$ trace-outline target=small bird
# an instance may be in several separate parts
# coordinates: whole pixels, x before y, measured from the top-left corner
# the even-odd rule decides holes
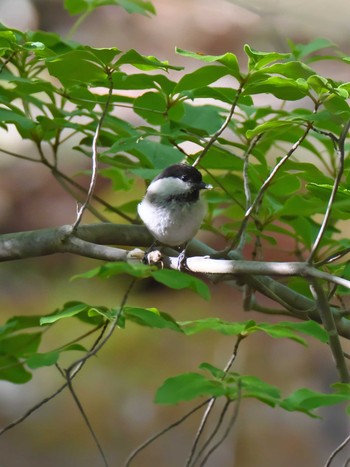
[[[212,186],[203,182],[201,173],[195,168],[189,165],[178,163],[168,167],[160,173],[157,177],[153,179],[148,188],[143,199],[138,206],[138,212],[142,220],[157,242],[163,245],[174,247],[182,251],[179,257],[178,266],[182,266],[185,259],[185,250],[188,242],[195,236],[201,225],[206,211],[206,207],[204,201],[200,197],[200,190],[213,188]]]

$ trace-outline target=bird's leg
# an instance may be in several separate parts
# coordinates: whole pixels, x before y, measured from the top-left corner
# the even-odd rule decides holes
[[[159,243],[156,241],[154,241],[149,248],[145,253],[143,258],[142,261],[143,264],[150,265],[152,261],[150,261],[149,255],[157,248],[159,247]]]

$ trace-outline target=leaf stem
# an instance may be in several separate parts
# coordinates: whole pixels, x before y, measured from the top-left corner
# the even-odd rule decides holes
[[[88,10],[78,17],[78,18],[74,23],[70,30],[68,32],[66,37],[69,41],[75,35],[78,29],[85,20],[86,20],[88,16],[92,13],[93,9],[89,9],[91,10]]]

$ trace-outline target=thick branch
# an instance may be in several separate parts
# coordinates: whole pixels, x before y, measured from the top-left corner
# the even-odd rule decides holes
[[[6,261],[48,255],[58,253],[71,253],[107,261],[127,261],[130,257],[130,251],[106,245],[115,245],[133,247],[148,247],[152,242],[152,237],[144,226],[136,225],[120,225],[109,223],[96,224],[79,226],[76,232],[72,236],[72,226],[64,226],[57,228],[7,234],[0,236],[0,261]],[[226,275],[225,279],[232,279],[237,275],[242,284],[247,284],[254,290],[270,298],[292,312],[297,317],[322,322],[314,300],[302,295],[273,279],[268,275],[283,276],[290,276],[297,275],[308,278],[317,278],[350,287],[350,282],[343,278],[331,275],[312,267],[305,263],[277,263],[242,261],[240,256],[233,252],[229,253],[229,260],[215,260],[208,257],[217,252],[198,240],[193,240],[189,245],[187,252],[190,257],[186,262],[193,272]],[[349,321],[342,317],[337,307],[331,307],[338,331],[342,336],[350,338],[350,330]],[[177,258],[169,257],[170,265],[177,266]]]

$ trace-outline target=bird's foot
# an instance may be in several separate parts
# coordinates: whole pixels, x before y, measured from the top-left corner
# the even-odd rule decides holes
[[[163,265],[162,258],[162,253],[158,250],[153,250],[145,253],[142,260],[142,263],[148,265],[152,265],[159,264]]]

